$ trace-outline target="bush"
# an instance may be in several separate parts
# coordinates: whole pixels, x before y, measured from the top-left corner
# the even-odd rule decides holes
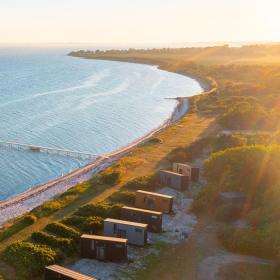
[[[25,218],[22,219],[22,223],[26,225],[31,225],[35,223],[37,219],[35,215],[31,214],[29,214],[23,217]]]
[[[104,218],[119,218],[120,216],[120,212],[123,205],[119,204],[98,203],[97,203],[92,203],[81,207],[76,211],[75,215],[80,216],[88,217],[91,216],[98,216]]]
[[[231,222],[238,219],[241,215],[242,207],[234,204],[226,204],[217,208],[216,211],[215,216],[217,220],[224,222]]]
[[[241,146],[245,146],[247,144],[247,140],[245,137],[238,135],[227,135],[223,134],[223,135],[218,136],[215,140],[213,145],[214,151],[218,151],[223,150],[228,148],[232,148]]]
[[[39,206],[33,210],[32,211],[32,212],[35,216],[39,218],[41,217],[45,217],[50,215],[60,209],[65,205],[62,201],[52,200],[54,201],[48,201],[44,203],[40,206]]]
[[[99,178],[101,181],[103,183],[107,185],[114,185],[118,183],[121,179],[124,174],[124,168],[119,164],[108,168],[100,174]]]
[[[92,216],[94,217],[87,217],[84,221],[81,226],[81,229],[85,232],[96,233],[103,228],[103,219],[100,217]]]
[[[96,233],[97,232],[103,228],[103,219],[100,217],[94,217],[96,216],[90,217],[85,217],[73,215],[74,216],[71,216],[62,220],[63,223],[67,225],[76,227],[77,228],[81,231],[86,232]]]
[[[197,214],[202,212],[206,209],[207,209],[209,205],[213,205],[217,198],[217,194],[214,193],[214,189],[212,186],[208,185],[201,191],[196,195],[193,201],[191,208],[192,211]]]
[[[55,251],[51,249],[44,246],[37,245],[32,243],[19,241],[7,247],[3,254],[3,259],[16,268],[19,274],[36,276],[41,274],[44,270],[45,266],[51,265],[58,261],[60,257]]]
[[[131,180],[124,185],[123,185],[122,189],[131,190],[135,191],[136,190],[140,189],[147,190],[153,190],[159,187],[160,186],[159,175],[157,172],[156,174],[155,174],[151,176],[143,176],[135,178],[136,179]]]
[[[123,191],[119,192],[117,192],[113,194],[113,195],[109,197],[109,201],[113,203],[120,203],[128,205],[134,205],[135,203],[135,196],[136,198],[135,192]]]
[[[222,126],[226,129],[254,129],[261,128],[264,124],[267,119],[268,119],[268,115],[260,104],[251,104],[247,102],[242,102],[238,104],[237,104],[221,117],[219,121]]]
[[[45,228],[45,230],[51,233],[61,237],[74,239],[74,240],[78,241],[80,236],[80,233],[74,229],[65,225],[61,223],[55,222],[57,223],[52,223],[47,225]]]
[[[33,232],[31,236],[31,238],[34,242],[52,247],[56,249],[59,249],[69,255],[70,254],[72,254],[75,250],[75,246],[73,240],[68,238],[63,238],[54,236],[44,232],[38,231],[40,232]]]
[[[276,257],[279,251],[279,239],[277,235],[275,240],[263,231],[252,229],[253,228],[238,229],[231,227],[226,227],[218,231],[218,237],[221,242],[225,248],[235,253],[243,254],[248,255],[252,255],[257,257],[268,258]]]
[[[153,137],[151,138],[144,144],[148,145],[152,145],[161,144],[162,142],[160,138],[156,137]]]
[[[16,221],[10,226],[1,230],[0,235],[0,241],[4,240],[4,239],[8,238],[14,234],[20,231],[28,226],[32,224],[36,221],[36,217],[34,215],[30,214],[20,218],[20,219]]]

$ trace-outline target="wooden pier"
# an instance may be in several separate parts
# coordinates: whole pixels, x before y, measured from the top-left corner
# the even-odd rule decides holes
[[[102,155],[98,155],[86,152],[83,152],[71,150],[52,148],[27,144],[23,144],[15,142],[0,141],[0,148],[10,149],[23,151],[27,151],[36,153],[45,153],[55,155],[70,157],[82,159],[96,160],[99,158],[107,158],[106,156]]]

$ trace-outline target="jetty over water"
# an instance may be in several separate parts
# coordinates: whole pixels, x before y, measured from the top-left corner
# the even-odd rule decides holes
[[[27,144],[23,144],[15,142],[0,141],[0,148],[11,149],[25,151],[33,152],[44,153],[55,155],[70,157],[82,159],[96,160],[100,158],[107,158],[106,156],[94,154],[86,152],[83,152],[71,150],[62,149],[45,147],[43,146],[39,146]]]

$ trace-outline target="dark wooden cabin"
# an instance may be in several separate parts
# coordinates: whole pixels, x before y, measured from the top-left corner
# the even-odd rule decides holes
[[[172,210],[173,201],[173,197],[171,196],[161,194],[157,193],[140,190],[139,189],[136,193],[135,205],[138,209],[139,208],[166,213],[170,213]]]
[[[190,177],[188,176],[173,172],[166,170],[161,170],[160,173],[160,181],[162,186],[167,187],[173,188],[181,191],[186,190],[188,190]]]
[[[123,238],[108,237],[106,236],[88,235],[85,234],[81,236],[81,258],[88,258],[97,259],[103,261],[119,262],[122,261],[127,260],[127,244],[128,240]]]
[[[145,223],[143,224],[148,224],[148,231],[155,232],[161,232],[162,228],[162,212],[160,212],[149,210],[143,209],[124,206],[121,210],[121,219],[136,222]]]

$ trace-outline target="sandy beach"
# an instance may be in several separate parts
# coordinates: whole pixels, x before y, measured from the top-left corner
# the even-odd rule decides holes
[[[169,118],[159,127],[140,138],[139,138],[120,149],[112,153],[101,156],[95,161],[85,166],[75,170],[68,174],[42,185],[38,186],[4,201],[0,202],[0,227],[8,221],[30,211],[44,202],[53,198],[53,197],[62,193],[74,186],[89,180],[98,173],[112,164],[130,151],[135,147],[142,144],[159,132],[180,119],[188,112],[188,98],[177,98],[177,104],[170,118]]]

